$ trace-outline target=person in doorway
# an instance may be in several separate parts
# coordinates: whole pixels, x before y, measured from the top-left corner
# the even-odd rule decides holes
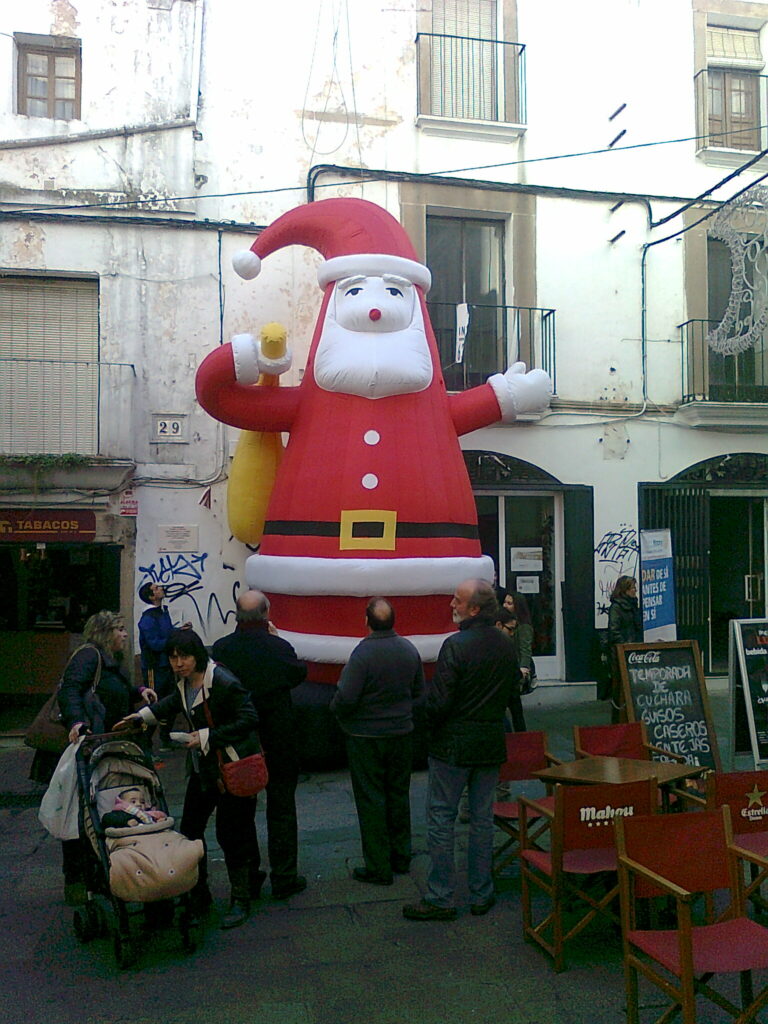
[[[177,686],[172,693],[149,708],[142,708],[139,714],[125,718],[117,724],[116,729],[131,727],[138,720],[149,724],[168,723],[182,712],[191,728],[184,743],[188,750],[188,779],[180,827],[182,834],[192,840],[203,839],[210,816],[216,811],[216,837],[223,853],[230,882],[230,906],[220,925],[226,929],[242,925],[250,915],[251,896],[249,883],[252,863],[258,871],[260,856],[254,820],[257,797],[236,797],[219,789],[219,768],[217,749],[231,758],[230,747],[239,758],[260,752],[257,715],[248,694],[237,678],[227,669],[211,661],[200,637],[191,629],[178,629],[171,633],[166,646],[170,664],[177,678]],[[207,861],[205,855],[199,864],[199,881],[191,893],[197,913],[204,914],[213,901],[207,883]]]
[[[462,789],[468,787],[470,820],[468,851],[468,882],[473,915],[485,915],[495,904],[492,870],[493,830],[493,802],[500,764],[505,760],[504,715],[516,666],[513,646],[495,625],[499,609],[492,586],[484,580],[468,580],[457,586],[451,604],[453,619],[460,629],[442,643],[433,677],[426,690],[425,710],[429,735],[427,823],[430,864],[425,895],[419,903],[404,906],[403,915],[412,921],[453,920],[456,916],[454,846],[454,830]]]
[[[643,642],[642,613],[639,606],[637,582],[634,577],[623,575],[618,578],[611,594],[608,622],[608,640],[611,646],[611,687],[612,721],[619,721],[621,708],[623,704],[617,654],[615,649],[617,644]]]
[[[269,619],[270,602],[260,590],[250,590],[239,596],[236,607],[237,626],[234,632],[217,640],[212,649],[213,658],[234,673],[249,693],[259,719],[259,733],[268,769],[269,779],[266,789],[266,814],[272,898],[285,899],[304,890],[308,884],[306,878],[298,873],[298,831],[295,798],[299,769],[299,761],[293,708],[290,691],[306,679],[307,666],[298,659],[290,643],[278,636]],[[258,900],[266,874],[251,861],[250,895]]]
[[[366,622],[369,632],[353,651],[341,674],[337,691],[330,706],[345,733],[347,754],[359,824],[365,867],[353,869],[353,879],[365,883],[391,886],[394,874],[408,873],[411,857],[410,785],[412,753],[413,708],[422,696],[424,684],[423,666],[418,652],[412,642],[394,633],[395,614],[391,604],[383,598],[372,598],[366,609]]]
[[[526,726],[521,697],[522,674],[518,666],[511,686],[508,710],[512,720],[512,727],[515,732],[526,732]],[[497,628],[507,635],[515,648],[515,655],[519,658],[516,641],[516,637],[518,626],[518,621],[514,613],[502,607],[496,623]]]
[[[536,673],[532,653],[534,637],[534,632],[531,615],[527,600],[522,594],[516,591],[508,591],[504,596],[503,608],[514,616],[517,622],[513,637],[522,679],[521,694],[526,695],[531,693],[537,684]]]

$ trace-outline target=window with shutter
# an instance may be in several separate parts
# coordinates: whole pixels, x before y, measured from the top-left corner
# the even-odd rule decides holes
[[[66,120],[80,119],[81,113],[81,45],[79,39],[68,37],[15,33],[18,72],[17,91],[17,113],[29,116]]]
[[[759,151],[763,144],[761,140],[762,111],[766,110],[766,77],[760,73],[764,66],[760,44],[760,33],[756,30],[706,24],[706,67],[696,75],[696,93],[698,134],[704,137],[706,146],[736,150]]]
[[[98,282],[94,280],[53,279],[9,276],[0,278],[0,451],[7,454],[76,452],[94,455],[98,450],[99,352],[98,315]]]
[[[499,120],[498,104],[497,13],[496,0],[433,0],[432,17],[432,31],[435,35],[432,45],[432,98],[432,114],[450,117],[484,120]]]

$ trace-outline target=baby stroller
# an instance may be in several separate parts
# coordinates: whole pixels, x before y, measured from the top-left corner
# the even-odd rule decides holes
[[[86,904],[74,912],[74,931],[81,944],[112,932],[117,965],[122,969],[135,961],[131,922],[138,918],[156,926],[177,923],[184,951],[192,952],[198,944],[200,928],[193,911],[190,893],[198,878],[198,863],[203,854],[202,842],[187,840],[174,830],[174,819],[170,817],[162,786],[151,759],[127,733],[87,736],[80,744],[76,756],[80,835],[88,847],[85,863]],[[123,827],[103,827],[102,818],[114,808],[116,798],[128,788],[140,791],[144,805],[165,813],[164,820],[138,823]],[[103,903],[104,898],[110,902],[114,913],[112,927]]]

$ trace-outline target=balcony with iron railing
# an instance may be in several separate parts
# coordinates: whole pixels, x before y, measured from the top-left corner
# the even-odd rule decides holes
[[[440,122],[475,122],[488,125],[503,125],[520,135],[526,123],[525,45],[517,43],[420,32],[416,39],[417,57],[419,125],[426,129],[438,127]]]
[[[438,347],[446,386],[449,391],[462,391],[485,382],[490,375],[504,371],[516,361],[523,361],[528,369],[536,367],[546,370],[555,385],[555,310],[545,308],[428,302],[428,308]]]
[[[41,453],[55,454],[70,453],[114,459],[132,459],[135,447],[133,410],[136,373],[133,364],[52,359],[26,359],[10,357],[0,359],[0,454],[7,456]]]
[[[682,348],[682,403],[698,402],[727,403],[768,403],[768,338],[764,335],[759,345],[736,354],[724,355],[714,351],[708,345],[707,336],[718,325],[719,321],[692,319],[680,325]]]

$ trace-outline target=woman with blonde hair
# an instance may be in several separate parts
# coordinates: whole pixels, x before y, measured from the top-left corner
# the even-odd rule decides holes
[[[122,616],[104,609],[91,616],[84,625],[84,644],[74,652],[63,673],[58,699],[63,722],[69,733],[69,742],[74,742],[86,732],[102,733],[109,731],[114,724],[132,712],[135,706],[155,700],[154,691],[145,687],[134,687],[120,668],[127,636]],[[80,839],[63,841],[63,867],[65,879],[65,900],[69,905],[84,901],[83,862],[84,850]]]

